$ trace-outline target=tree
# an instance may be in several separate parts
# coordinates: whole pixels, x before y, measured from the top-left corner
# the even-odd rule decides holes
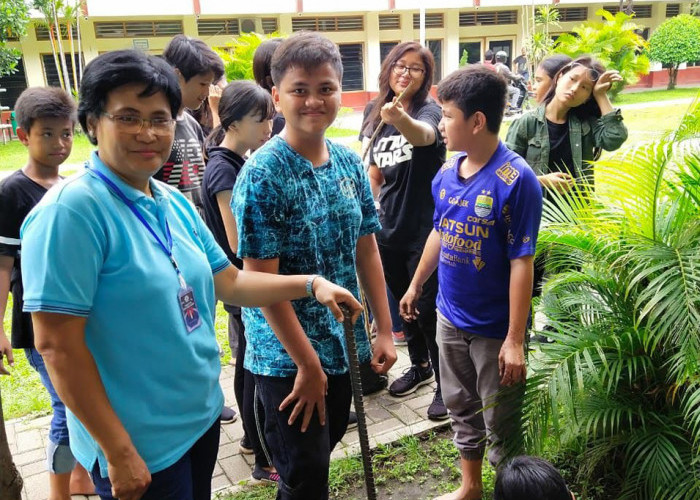
[[[632,22],[633,17],[623,12],[619,12],[613,16],[610,12],[600,8],[595,15],[604,17],[603,21],[594,20],[585,22],[573,29],[573,34],[563,34],[557,39],[554,50],[568,55],[574,58],[588,53],[599,60],[608,69],[613,69],[619,71],[623,79],[622,83],[613,85],[611,92],[612,100],[620,92],[625,85],[632,84],[639,80],[639,75],[649,73],[649,59],[644,53],[647,46],[646,41],[638,34],[639,26]]]
[[[10,48],[6,45],[9,39],[26,35],[26,26],[29,20],[29,16],[28,7],[24,0],[0,0],[0,77],[15,72],[17,62],[21,56],[20,50]]]
[[[550,34],[550,29],[559,27],[559,12],[556,8],[549,6],[543,6],[537,8],[534,14],[534,29],[531,35],[527,39],[525,43],[529,57],[528,60],[530,68],[530,73],[534,75],[534,70],[544,58],[552,52],[555,44],[554,40]]]
[[[596,164],[596,186],[583,184],[575,195],[560,195],[545,204],[538,248],[546,249],[551,272],[542,297],[541,308],[554,331],[547,333],[556,343],[543,346],[533,365],[534,373],[528,380],[524,420],[532,453],[540,451],[554,439],[554,447],[574,450],[580,483],[596,485],[596,478],[606,477],[604,497],[632,500],[685,500],[700,497],[700,231],[700,101],[696,102],[675,132],[662,139],[636,145]],[[590,491],[578,491],[582,498],[594,498]]]
[[[262,35],[254,32],[242,34],[226,45],[226,50],[216,50],[224,62],[225,68],[225,74],[228,81],[239,80],[253,80],[253,57],[256,49],[263,41],[280,36],[276,32],[268,35]]]
[[[653,60],[668,65],[669,78],[668,89],[673,89],[676,85],[678,66],[682,63],[700,60],[700,19],[687,14],[684,14],[667,19],[654,31],[649,41],[649,57]]]

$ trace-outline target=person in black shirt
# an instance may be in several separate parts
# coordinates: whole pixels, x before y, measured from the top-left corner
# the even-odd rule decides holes
[[[44,88],[29,88],[22,93],[16,103],[15,111],[18,123],[18,137],[28,150],[27,164],[0,182],[0,278],[0,318],[4,317],[9,291],[13,296],[12,319],[12,347],[9,343],[0,320],[0,374],[9,374],[3,364],[3,354],[7,359],[9,365],[13,365],[12,348],[23,349],[30,364],[38,373],[42,383],[49,393],[54,414],[51,422],[47,452],[47,461],[49,468],[49,494],[52,499],[69,500],[72,494],[92,494],[94,488],[86,470],[77,463],[69,447],[69,436],[64,405],[55,391],[41,356],[35,347],[33,323],[30,314],[22,311],[23,303],[23,286],[20,263],[20,228],[26,216],[42,198],[49,188],[60,181],[59,167],[70,155],[73,142],[73,132],[77,119],[75,103],[71,96],[59,88],[48,87]]]
[[[275,110],[272,98],[266,90],[252,82],[240,80],[229,83],[222,93],[218,111],[222,122],[213,129],[205,144],[208,159],[202,186],[202,197],[205,221],[218,243],[235,266],[242,270],[242,262],[236,254],[238,244],[236,226],[230,204],[232,190],[238,175],[245,162],[246,152],[259,148],[270,138],[272,120]],[[264,418],[264,408],[257,401],[253,374],[244,367],[246,343],[240,307],[225,304],[224,308],[229,314],[229,344],[237,346],[234,382],[234,392],[241,415],[246,441],[241,450],[250,448],[255,456],[254,480],[276,482],[279,477],[273,467],[269,450],[263,434]],[[235,334],[237,339],[230,338]]]
[[[255,81],[271,95],[274,84],[271,75],[271,63],[272,57],[276,49],[284,41],[280,38],[272,38],[261,43],[255,51],[253,59],[253,70]],[[279,134],[285,126],[285,119],[281,112],[277,111],[273,117],[272,136]]]
[[[416,42],[405,42],[395,46],[382,63],[379,80],[380,93],[365,109],[362,135],[369,139],[382,120],[386,122],[373,142],[364,146],[369,148],[369,176],[375,198],[379,200],[379,213],[382,229],[377,238],[382,259],[386,282],[395,298],[403,296],[414,273],[427,237],[431,230],[434,207],[431,191],[431,180],[445,160],[446,147],[438,130],[441,114],[441,108],[429,95],[433,77],[434,60],[431,52]],[[437,376],[438,388],[427,415],[432,419],[445,419],[447,415],[439,387],[438,349],[435,341],[436,325],[435,303],[437,294],[437,276],[433,275],[425,284],[418,308],[421,313],[417,321],[403,324],[412,365],[403,376],[393,382],[389,390],[391,395],[402,396],[433,380],[433,370]],[[396,97],[407,88],[413,79],[416,83],[399,104],[395,104]]]

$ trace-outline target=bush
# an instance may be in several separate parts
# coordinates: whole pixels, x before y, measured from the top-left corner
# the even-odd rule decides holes
[[[545,204],[540,242],[546,251],[551,272],[540,305],[554,331],[546,333],[557,342],[542,347],[541,353],[532,363],[534,374],[528,381],[525,408],[526,435],[532,451],[541,452],[553,438],[557,447],[578,449],[580,483],[594,485],[600,476],[616,482],[609,491],[621,491],[615,498],[634,500],[685,500],[700,497],[700,237],[700,102],[696,102],[673,136],[628,148],[596,165],[596,187],[583,185],[575,195],[559,196]],[[582,499],[592,496],[582,491]]]
[[[611,99],[615,98],[626,85],[636,83],[640,75],[649,73],[649,61],[647,56],[643,53],[647,46],[646,41],[635,31],[640,28],[631,21],[632,17],[622,12],[613,15],[602,8],[596,12],[596,16],[604,16],[604,21],[588,21],[573,29],[574,34],[564,34],[558,37],[555,45],[554,52],[562,53],[574,58],[587,53],[599,60],[608,69],[613,69],[619,71],[623,79],[621,83],[614,84],[610,92]]]
[[[280,36],[276,33],[266,35],[262,35],[254,32],[242,34],[235,38],[232,42],[227,44],[225,50],[216,50],[224,62],[227,81],[240,80],[254,80],[253,69],[253,57],[256,49],[263,41]]]
[[[700,61],[700,19],[687,14],[683,14],[664,21],[654,32],[649,41],[649,57],[653,60],[668,65],[669,77],[668,89],[675,89],[678,67],[680,63]]]

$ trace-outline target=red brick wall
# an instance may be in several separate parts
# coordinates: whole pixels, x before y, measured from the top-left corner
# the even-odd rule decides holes
[[[666,68],[658,71],[652,71],[647,75],[642,76],[637,84],[626,88],[663,88],[667,87],[669,79],[668,71]],[[678,71],[677,80],[677,85],[685,85],[689,86],[696,85],[700,85],[700,67],[689,67]]]

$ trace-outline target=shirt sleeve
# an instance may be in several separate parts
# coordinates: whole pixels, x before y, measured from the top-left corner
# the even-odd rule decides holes
[[[232,190],[237,180],[237,174],[234,168],[225,162],[221,161],[217,161],[207,165],[208,173],[208,192],[214,195],[223,191]]]
[[[628,132],[623,120],[620,108],[595,120],[592,125],[595,143],[595,145],[609,151],[613,151],[618,149],[628,137]]]
[[[440,232],[440,224],[441,214],[439,213],[440,207],[440,203],[439,194],[441,189],[443,176],[443,172],[444,166],[436,174],[432,181],[431,187],[431,191],[434,202],[433,227],[436,231]]]
[[[542,191],[534,172],[527,166],[523,169],[517,184],[513,190],[504,209],[504,215],[508,228],[508,258],[511,260],[535,254],[537,238],[542,211]]]
[[[24,286],[24,312],[42,311],[85,317],[89,315],[97,288],[104,258],[104,246],[107,236],[100,224],[90,219],[71,207],[57,203],[53,203],[34,210],[29,214],[21,229],[22,245],[22,256],[21,263]]]
[[[508,129],[505,141],[505,145],[512,151],[516,153],[525,159],[527,154],[528,141],[527,126],[528,115],[524,115],[513,121]]]
[[[194,211],[193,217],[196,221],[198,234],[200,240],[213,274],[216,274],[230,266],[231,264],[226,254],[216,241],[212,233],[200,215]]]
[[[273,178],[266,168],[258,167],[254,160],[241,171],[233,193],[231,204],[236,223],[238,234],[238,245],[237,256],[241,258],[270,259],[279,257],[286,232],[286,227],[284,214],[285,194],[282,185]]]
[[[420,109],[416,115],[415,119],[427,123],[434,129],[436,138],[435,142],[428,147],[439,146],[442,142],[442,137],[439,130],[439,124],[442,117],[442,111],[440,105],[434,102],[429,102]]]
[[[20,229],[23,217],[18,210],[18,205],[15,200],[11,199],[10,193],[5,189],[0,188],[0,214],[3,214],[0,218],[0,255],[16,258],[18,256],[20,247]]]
[[[362,222],[360,226],[359,235],[361,236],[377,232],[381,230],[381,225],[378,218],[377,212],[372,194],[368,176],[362,167],[360,158],[353,153],[353,159],[356,163],[358,184],[357,189],[357,193],[362,214]]]

